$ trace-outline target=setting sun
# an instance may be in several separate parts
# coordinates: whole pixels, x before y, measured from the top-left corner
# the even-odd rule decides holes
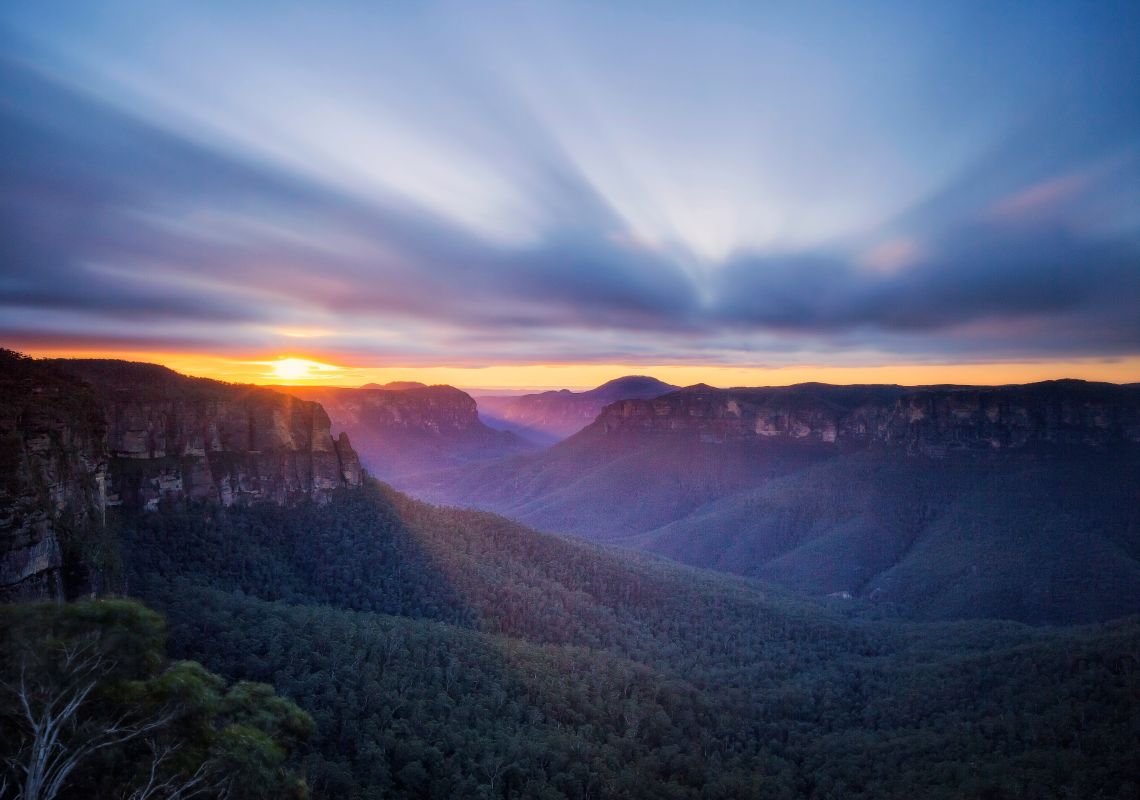
[[[283,358],[273,362],[268,362],[268,366],[272,366],[272,376],[283,381],[300,381],[318,376],[319,374],[339,371],[338,367],[306,359],[294,358]]]

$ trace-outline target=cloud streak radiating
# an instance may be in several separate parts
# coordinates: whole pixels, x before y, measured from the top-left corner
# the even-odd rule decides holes
[[[0,11],[1,192],[0,337],[5,341],[244,354],[296,351],[299,341],[353,364],[679,363],[754,364],[1110,358],[1140,355],[1140,95],[1133,90],[1140,60],[1128,34],[1140,29],[1135,4],[946,4],[753,8],[746,4],[683,5],[437,4],[386,7],[352,3],[278,13],[265,4],[47,3]]]

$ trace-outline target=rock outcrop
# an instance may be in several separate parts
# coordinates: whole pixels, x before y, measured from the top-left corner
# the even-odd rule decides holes
[[[0,602],[60,597],[63,593],[64,558],[102,521],[108,478],[103,416],[85,383],[11,352],[0,349]]]
[[[359,485],[361,477],[360,461],[345,435],[333,439],[329,417],[320,404],[259,387],[227,384],[206,379],[186,377],[160,366],[127,362],[70,360],[54,362],[58,368],[89,381],[105,413],[107,446],[111,465],[111,494],[108,502],[153,508],[163,499],[213,500],[225,505],[262,501],[286,504],[307,499],[325,501],[337,489]]]
[[[325,387],[278,387],[279,391],[319,403],[327,410],[335,429],[349,434],[370,473],[388,480],[422,472],[496,458],[533,449],[532,445],[511,433],[490,429],[479,419],[476,402],[465,392],[447,385],[427,386],[408,382],[382,386],[371,384],[357,388]]]
[[[95,589],[99,570],[93,560],[108,507],[155,509],[160,501],[185,499],[230,505],[257,502],[288,504],[308,500],[326,502],[336,490],[361,485],[361,463],[346,434],[333,439],[329,417],[319,404],[260,388],[186,377],[160,366],[117,361],[60,360],[38,361],[0,350],[0,567],[0,600],[59,597],[79,586]]]
[[[689,433],[709,442],[743,441],[829,445],[839,449],[855,449],[880,444],[930,456],[942,456],[952,452],[1008,450],[1035,445],[1074,445],[1097,446],[1140,442],[1140,388],[1075,381],[1053,381],[1021,386],[995,387],[922,387],[864,386],[844,387],[815,384],[757,389],[717,389],[697,385],[650,400],[624,400],[606,407],[590,430],[596,435],[629,431]]]

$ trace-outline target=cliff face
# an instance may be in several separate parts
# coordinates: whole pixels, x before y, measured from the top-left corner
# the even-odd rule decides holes
[[[34,361],[0,350],[0,601],[56,597],[97,587],[100,572],[97,558],[107,506],[154,509],[161,500],[195,499],[229,505],[261,501],[286,504],[308,499],[325,502],[337,488],[359,486],[363,477],[359,459],[345,434],[333,439],[329,418],[320,405],[267,390],[190,378],[153,365],[103,361]]]
[[[365,423],[373,426],[445,436],[466,433],[483,427],[478,418],[475,401],[463,391],[447,385],[425,386],[408,383],[385,387],[372,385],[355,389],[320,388],[304,389],[281,388],[283,391],[320,402],[336,417],[338,426],[347,429]]]
[[[689,433],[709,442],[748,441],[780,443],[815,443],[854,450],[877,443],[931,456],[942,456],[954,451],[999,450],[1035,445],[1104,445],[1140,442],[1140,390],[1134,387],[1067,380],[1011,387],[935,387],[908,389],[887,386],[845,387],[814,385],[760,389],[719,389],[697,386],[647,401],[628,400],[609,405],[590,429],[596,433],[611,434],[626,431]]]
[[[527,443],[510,433],[490,429],[479,419],[475,401],[463,391],[447,385],[431,386],[407,383],[383,386],[371,385],[358,388],[319,387],[280,387],[279,391],[319,403],[328,411],[335,428],[350,435],[370,472],[386,479],[494,458],[531,449]]]
[[[265,389],[186,377],[154,365],[99,361],[60,361],[59,367],[90,382],[104,410],[111,479],[109,503],[154,508],[160,500],[185,498],[216,501],[224,505],[260,501],[285,504],[307,499],[325,501],[335,489],[360,485],[361,464],[346,435],[333,439],[329,417],[319,404]]]
[[[107,458],[102,417],[88,388],[79,381],[7,351],[0,351],[0,602],[16,601],[63,596],[64,549],[69,550],[102,521],[107,485]]]
[[[247,396],[231,400],[209,401],[138,402],[125,396],[107,403],[108,445],[113,462],[113,503],[125,501],[155,508],[160,499],[185,497],[217,501],[226,506],[247,501],[271,500],[281,505],[307,498],[325,500],[332,489],[360,484],[359,465],[345,435],[333,440],[329,418],[319,405],[284,396]]]
[[[782,388],[717,390],[700,385],[652,399],[612,403],[587,429],[541,452],[421,477],[411,491],[430,502],[477,507],[509,516],[534,527],[644,549],[691,565],[758,577],[842,603],[879,603],[883,611],[924,619],[999,617],[1036,623],[1069,624],[1140,613],[1140,387],[1064,381],[1011,387],[794,386]]]

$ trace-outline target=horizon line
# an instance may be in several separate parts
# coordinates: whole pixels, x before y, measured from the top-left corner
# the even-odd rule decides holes
[[[9,348],[32,357],[120,360],[161,365],[187,376],[268,387],[299,388],[359,388],[364,385],[406,381],[452,386],[476,395],[521,394],[560,390],[587,391],[620,377],[647,376],[681,388],[702,384],[721,389],[791,386],[806,383],[822,383],[839,386],[869,385],[926,386],[998,386],[1028,384],[1052,380],[1080,380],[1125,385],[1140,382],[1140,356],[1111,359],[1090,359],[930,364],[800,364],[778,365],[569,363],[559,364],[494,364],[475,366],[351,366],[328,363],[337,357],[284,354],[277,357],[243,358],[206,354],[146,351],[88,351]]]

